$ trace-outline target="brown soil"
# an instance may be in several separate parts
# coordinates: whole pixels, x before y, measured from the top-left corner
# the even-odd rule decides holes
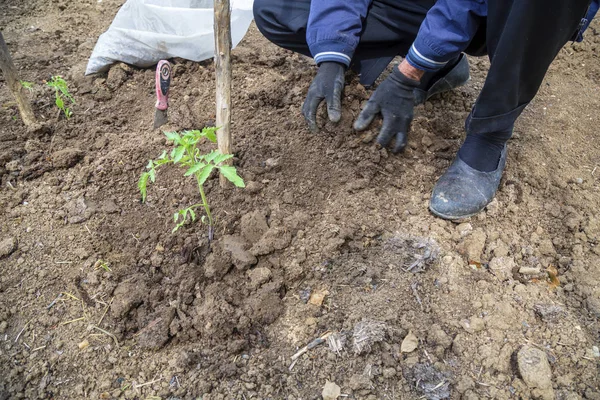
[[[514,355],[524,344],[543,350],[551,363],[553,388],[558,399],[600,399],[598,347],[600,343],[600,218],[598,110],[600,106],[600,37],[590,30],[584,43],[566,46],[552,67],[538,95],[520,119],[510,147],[509,165],[496,200],[480,215],[459,225],[430,216],[426,205],[435,180],[449,164],[463,137],[463,122],[483,82],[488,64],[486,59],[471,59],[473,79],[467,86],[418,108],[407,152],[396,157],[370,143],[376,130],[359,136],[350,127],[369,92],[348,75],[344,118],[338,126],[325,125],[317,135],[307,132],[299,110],[315,69],[312,61],[269,44],[253,27],[234,54],[234,121],[236,164],[249,188],[221,190],[214,175],[206,189],[217,219],[216,240],[208,247],[205,227],[196,222],[171,235],[173,212],[197,199],[193,186],[172,169],[160,174],[143,205],[135,184],[148,159],[157,156],[167,144],[159,130],[153,130],[153,72],[118,64],[103,76],[82,76],[95,39],[107,28],[123,0],[2,0],[0,23],[23,80],[37,83],[31,96],[36,114],[50,129],[31,133],[23,128],[4,81],[0,83],[0,399],[149,399],[318,399],[327,380],[335,382],[350,399],[499,399],[540,397],[540,390],[527,386],[517,368]],[[168,129],[192,129],[210,125],[214,116],[213,63],[196,63],[176,59]],[[56,115],[51,92],[42,83],[55,73],[65,76],[77,101],[70,121]],[[343,347],[337,353],[324,344],[312,348],[292,365],[291,355],[329,330]],[[410,331],[418,338],[417,350],[402,353],[401,344]],[[549,285],[547,267],[556,266],[561,286]],[[320,307],[316,297],[325,294]]]

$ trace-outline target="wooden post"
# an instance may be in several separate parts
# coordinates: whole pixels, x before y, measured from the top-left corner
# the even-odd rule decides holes
[[[7,84],[7,85],[15,98],[21,117],[26,126],[30,127],[36,125],[36,120],[31,107],[30,103],[24,94],[23,89],[17,74],[16,68],[11,57],[7,46],[1,32],[0,33],[0,68],[2,71]]]
[[[214,20],[215,54],[216,92],[216,126],[219,127],[217,133],[218,149],[223,154],[231,154],[231,133],[230,129],[231,121],[231,51],[232,44],[231,33],[231,17],[230,0],[214,0]],[[221,175],[220,180],[221,187],[225,187],[228,181],[225,177]]]

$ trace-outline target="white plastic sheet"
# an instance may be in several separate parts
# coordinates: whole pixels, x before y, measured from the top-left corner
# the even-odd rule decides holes
[[[87,65],[86,75],[107,70],[110,65],[119,61],[141,67],[150,67],[162,59],[178,57],[194,61],[201,61],[214,56],[214,41],[213,22],[214,16],[212,0],[128,0],[118,12],[108,30],[100,36]],[[234,47],[239,43],[247,31],[253,18],[252,9],[253,0],[231,0],[232,14],[231,18],[232,42]]]

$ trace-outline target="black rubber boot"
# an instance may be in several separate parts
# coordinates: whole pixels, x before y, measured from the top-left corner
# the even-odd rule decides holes
[[[427,100],[434,95],[440,93],[452,90],[465,84],[469,81],[470,77],[469,66],[468,60],[465,54],[461,54],[460,59],[452,69],[444,75],[438,79],[433,81],[433,83],[428,85],[429,86],[427,90],[418,88],[414,90],[415,105],[423,104]]]
[[[429,207],[432,213],[444,219],[455,220],[466,218],[475,215],[484,209],[486,205],[490,203],[496,194],[506,163],[507,148],[505,144],[496,170],[489,172],[483,172],[473,169],[463,161],[458,155],[446,172],[441,176],[434,187]]]

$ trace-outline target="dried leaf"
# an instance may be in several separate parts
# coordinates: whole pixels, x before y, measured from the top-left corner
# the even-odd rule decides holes
[[[401,352],[404,353],[409,353],[417,349],[418,345],[418,338],[410,331],[404,339],[401,345]]]
[[[556,288],[561,285],[560,284],[560,280],[558,278],[558,272],[557,268],[551,265],[546,269],[546,270],[548,274],[548,283],[551,288]]]
[[[321,306],[326,296],[329,295],[329,291],[325,289],[321,290],[316,290],[312,292],[308,301],[309,303],[314,305],[317,306]]]
[[[333,382],[327,381],[323,388],[322,395],[323,400],[336,400],[341,394],[341,389],[338,385]]]

